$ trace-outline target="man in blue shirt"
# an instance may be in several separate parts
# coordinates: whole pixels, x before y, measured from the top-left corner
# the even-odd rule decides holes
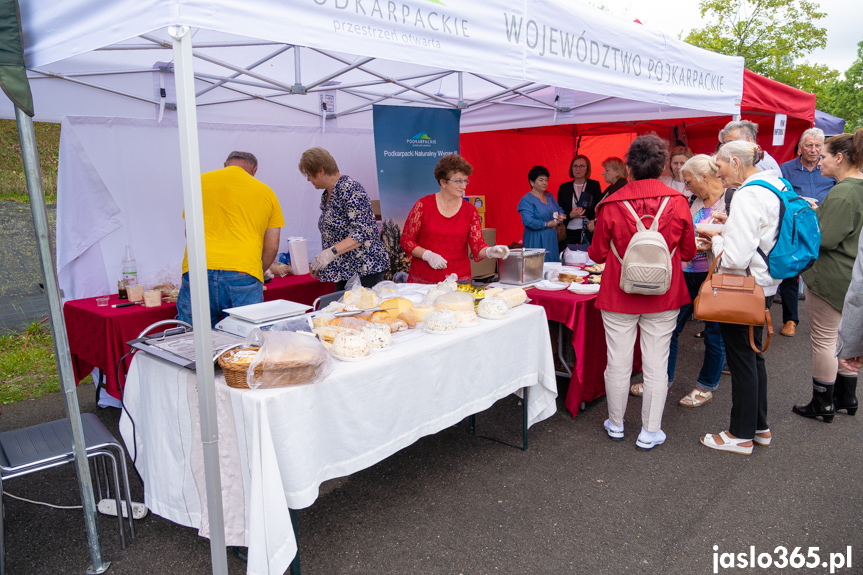
[[[822,130],[817,128],[811,128],[803,132],[798,147],[798,157],[781,165],[782,177],[789,181],[798,195],[814,200],[820,204],[826,197],[836,182],[833,178],[823,176],[818,165],[824,141],[824,134]],[[783,311],[783,328],[779,331],[781,335],[790,337],[796,335],[796,327],[799,322],[798,315],[798,297],[799,275],[782,281],[779,288]]]

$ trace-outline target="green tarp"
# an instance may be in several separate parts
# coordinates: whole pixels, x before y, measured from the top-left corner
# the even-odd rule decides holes
[[[0,86],[5,94],[11,99],[13,103],[31,117],[34,115],[32,95],[26,73],[23,52],[23,45],[19,11],[17,0],[0,0]]]

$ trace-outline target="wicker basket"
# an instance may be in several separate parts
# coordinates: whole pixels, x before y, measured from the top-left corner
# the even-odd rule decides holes
[[[267,370],[270,374],[286,376],[281,383],[289,385],[307,383],[315,377],[319,365],[305,362],[290,361],[274,362]],[[218,362],[223,371],[226,383],[229,387],[241,389],[248,389],[247,379],[248,365],[236,364],[230,361],[234,353],[242,351],[254,351],[260,348],[242,348],[227,351],[218,357]],[[254,376],[256,380],[261,378],[264,372],[263,367],[259,366],[255,368]],[[277,387],[281,386],[266,386],[262,385],[258,388]]]
[[[243,389],[248,389],[247,378],[248,365],[236,364],[230,361],[235,353],[241,351],[256,351],[260,348],[240,348],[238,349],[228,350],[219,356],[218,363],[222,369],[226,382],[229,387]],[[260,376],[262,372],[262,367],[256,370],[256,376]]]

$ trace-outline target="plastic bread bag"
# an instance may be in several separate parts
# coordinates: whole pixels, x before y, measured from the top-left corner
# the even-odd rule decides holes
[[[312,320],[310,316],[306,314],[301,316],[289,318],[278,322],[272,325],[269,329],[270,331],[308,332],[307,333],[311,334]]]
[[[336,317],[329,322],[329,326],[335,326],[349,329],[353,329],[358,331],[370,323],[368,320],[356,317],[347,316],[349,317]]]
[[[448,310],[454,311],[459,310],[474,310],[474,294],[463,292],[452,292],[438,296],[433,303],[437,311]]]
[[[292,271],[290,265],[284,263],[278,262],[273,262],[267,271],[274,277],[284,277],[288,275],[291,275]]]
[[[386,280],[375,285],[372,289],[381,299],[388,299],[399,296],[399,286],[395,282]]]
[[[365,288],[357,281],[345,294],[342,299],[342,303],[346,306],[355,306],[359,309],[367,309],[377,307],[380,303],[381,299],[373,290]],[[358,276],[353,277],[358,278]]]
[[[456,292],[458,287],[456,274],[450,274],[444,281],[439,283],[435,286],[431,287],[426,294],[424,299],[424,303],[433,304],[436,299],[441,295],[452,292]]]
[[[332,372],[333,362],[322,343],[313,336],[304,334],[285,331],[269,331],[260,333],[263,337],[263,344],[251,364],[247,372],[247,383],[250,389],[269,389],[316,382],[322,380]]]
[[[158,290],[162,291],[162,296],[168,298],[177,298],[181,284],[182,286],[182,277],[179,267],[173,268],[167,265],[157,272],[150,274],[145,277],[139,277],[139,283],[146,286],[147,289]]]
[[[261,347],[264,342],[264,335],[263,331],[259,328],[255,328],[248,333],[246,337],[244,342],[243,347]]]

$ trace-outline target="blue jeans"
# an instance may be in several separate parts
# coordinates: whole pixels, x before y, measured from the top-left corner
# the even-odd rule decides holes
[[[253,276],[242,272],[215,270],[207,270],[210,311],[210,323],[213,328],[222,318],[224,309],[254,304],[263,302],[263,283]],[[186,272],[182,277],[182,285],[177,299],[178,319],[194,325],[192,321],[189,276]]]
[[[725,350],[719,324],[712,322],[704,322],[704,332],[705,354],[701,370],[695,387],[703,391],[713,391],[718,387],[725,358]],[[678,316],[677,325],[671,339],[668,366],[669,387],[674,379],[678,347],[679,336],[692,312],[693,306],[690,302],[681,308]],[[707,272],[684,272],[684,277],[691,299],[694,300],[701,285],[707,276]]]

